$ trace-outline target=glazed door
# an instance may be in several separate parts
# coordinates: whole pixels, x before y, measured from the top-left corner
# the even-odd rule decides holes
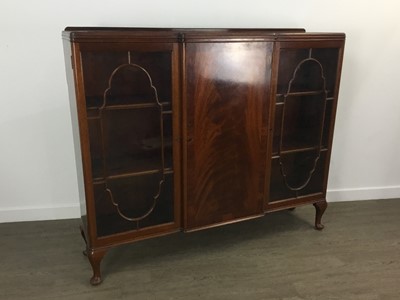
[[[87,187],[86,195],[91,218],[89,224],[94,224],[95,235],[107,244],[107,238],[117,233],[122,239],[124,232],[139,236],[176,229],[180,227],[179,187],[179,169],[178,164],[179,148],[177,111],[179,106],[177,91],[178,78],[177,73],[177,48],[175,44],[117,43],[83,43],[79,45],[85,99],[83,120],[86,124],[89,162],[84,165],[85,181],[90,183]]]
[[[185,48],[185,54],[184,131],[185,144],[184,151],[184,226],[187,231],[257,216],[263,214],[263,195],[266,158],[268,98],[271,66],[272,43],[262,42],[217,42],[187,42]]]
[[[274,74],[276,81],[276,91],[272,108],[274,112],[274,121],[273,132],[269,194],[267,209],[281,205],[290,200],[294,202],[325,199],[329,163],[338,93],[339,80],[343,48],[343,41],[322,41],[320,42],[285,42],[277,43],[275,51]]]

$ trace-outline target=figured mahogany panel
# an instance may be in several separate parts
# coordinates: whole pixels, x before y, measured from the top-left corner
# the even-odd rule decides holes
[[[192,229],[263,214],[263,195],[266,159],[266,132],[268,113],[268,97],[271,65],[272,43],[254,43],[187,43],[186,48],[186,62],[185,66],[186,80],[186,162],[186,176],[187,184],[185,210],[185,229]]]

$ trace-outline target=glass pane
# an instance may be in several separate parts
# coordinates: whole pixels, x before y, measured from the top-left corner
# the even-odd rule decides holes
[[[282,176],[281,167],[279,163],[279,158],[272,159],[271,172],[270,197],[271,202],[285,199],[294,198],[298,196],[322,192],[324,176],[324,168],[326,160],[326,151],[322,151],[319,160],[317,161],[316,168],[308,183],[305,188],[297,192],[288,188]],[[302,171],[306,169],[312,167],[312,160],[315,156],[311,153],[304,152],[302,153],[296,153],[286,154],[283,159],[285,164],[286,172],[288,174],[287,183],[294,186],[305,182],[307,178],[307,174]]]
[[[337,65],[338,65],[339,49],[337,48],[316,48],[312,50],[312,57],[316,59],[320,62],[322,66],[324,71],[324,75],[326,82],[326,88],[328,93],[328,97],[334,97],[334,89],[336,85]]]
[[[118,67],[110,78],[110,84],[106,90],[105,105],[108,106],[113,106],[123,104],[155,103],[157,100],[156,90],[152,83],[150,75],[147,70],[137,65],[126,65],[126,64]]]
[[[321,128],[323,120],[325,104],[324,94],[316,94],[318,95],[296,96],[288,96],[285,101],[284,112],[284,118],[282,134],[282,146],[281,151],[290,150],[300,148],[315,147],[319,146]]]
[[[294,69],[293,73],[293,77],[292,77],[288,87],[287,93],[302,92],[315,92],[317,91],[322,92],[324,88],[324,82],[322,70],[320,64],[314,60],[307,60],[302,62],[304,63],[299,62],[298,66]]]
[[[309,151],[297,152],[285,154],[281,154],[280,161],[282,165],[281,170],[282,174],[285,175],[287,186],[292,189],[297,189],[306,184],[315,168],[316,164],[316,160],[319,154],[317,150],[311,150]]]
[[[166,174],[164,183],[161,187],[161,193],[156,205],[154,209],[151,214],[147,217],[139,221],[138,226],[139,228],[143,228],[161,224],[169,223],[174,221],[174,205],[173,201],[174,197],[173,192],[173,174]]]
[[[284,105],[276,105],[275,108],[275,114],[273,136],[273,140],[272,151],[273,155],[276,155],[278,153],[279,149],[281,133],[282,124],[283,106]]]
[[[332,109],[333,101],[327,101],[326,103],[326,107],[324,123],[323,135],[322,140],[322,144],[323,148],[329,147],[328,146],[329,139],[330,133],[330,127],[332,116]]]
[[[83,52],[82,56],[88,119],[89,135],[91,149],[93,177],[98,179],[109,176],[133,172],[162,169],[162,153],[164,154],[165,168],[172,168],[172,122],[171,101],[171,84],[171,52],[154,52],[116,51],[110,52]],[[163,125],[164,140],[161,136],[161,125]],[[164,153],[162,149],[162,141],[164,145]]]
[[[287,90],[287,84],[291,79],[294,71],[299,62],[309,57],[310,53],[310,49],[281,49],[280,55],[279,72],[277,94],[284,94]],[[337,66],[339,54],[339,48],[313,48],[311,51],[311,57],[317,60],[321,64],[324,71],[324,75],[326,82],[326,86],[328,97],[333,97],[336,84]]]
[[[279,162],[279,158],[273,158],[271,164],[270,195],[269,202],[277,201],[280,200],[285,199],[294,198],[296,195],[295,191],[290,190],[285,184],[284,177],[283,179],[282,175]]]
[[[174,222],[172,152],[172,72],[170,51],[159,52],[121,51],[118,45],[112,44],[109,52],[105,50],[82,52],[82,60],[92,167],[94,195],[98,236],[103,236],[173,222]],[[103,45],[104,50],[109,45]]]
[[[142,108],[144,109],[122,110],[106,110],[104,114],[104,137],[107,174],[114,175],[130,172],[134,172],[150,170],[157,170],[162,169],[162,162],[161,151],[162,141],[160,133],[161,118],[159,109],[155,108]]]
[[[131,63],[137,64],[145,68],[150,75],[152,79],[153,85],[157,88],[158,96],[160,102],[172,102],[171,79],[172,70],[171,63],[171,52],[135,52],[131,51]]]
[[[292,79],[294,71],[299,62],[305,59],[309,56],[309,49],[281,49],[280,53],[279,64],[279,68],[277,92],[279,94],[283,94],[287,92],[288,86],[289,81]]]
[[[98,235],[103,236],[125,231],[138,229],[174,221],[172,185],[173,187],[173,174],[169,174],[165,175],[165,181],[160,186],[161,173],[154,174],[109,180],[108,184],[103,183],[94,185],[95,190],[97,225]],[[128,220],[125,218],[138,218],[141,220]],[[160,193],[159,197],[155,200],[156,193]],[[111,191],[112,197],[106,190],[107,188]]]
[[[163,114],[163,126],[164,146],[164,150],[165,168],[168,169],[172,169],[173,167],[173,136],[172,117],[172,113],[167,113],[169,114]]]
[[[328,125],[324,121],[326,113],[326,92],[323,65],[312,56],[314,49],[282,49],[280,59],[286,60],[279,64],[278,87],[282,93],[277,95],[277,102],[275,114],[275,125],[273,141],[273,152],[276,157],[274,171],[278,177],[277,187],[271,189],[273,198],[289,197],[288,198],[299,196],[299,191],[306,190],[313,178],[320,162],[324,128]],[[320,191],[323,186],[319,186]]]
[[[335,48],[293,48],[289,49],[281,49],[278,76],[278,81],[275,110],[274,131],[272,149],[273,156],[270,189],[270,195],[271,201],[282,200],[315,193],[322,192],[325,178],[324,168],[329,140],[333,106],[336,100],[333,98],[335,94],[337,68],[339,49]]]
[[[103,166],[102,143],[102,138],[100,122],[100,118],[94,118],[92,119],[88,119],[89,138],[90,146],[91,157],[92,173],[93,178],[105,177]]]
[[[276,105],[275,112],[274,128],[273,137],[273,147],[272,151],[273,155],[277,155],[279,148],[280,139],[281,133],[282,119],[283,109],[283,105]],[[302,132],[308,132],[307,128],[302,128],[300,127],[292,129],[293,136],[291,136],[289,131],[285,132],[286,136],[284,139],[287,145],[285,149],[288,150],[292,150],[298,148],[303,148],[307,147],[307,144],[303,142],[304,141],[295,137],[304,135]],[[323,134],[322,143],[322,148],[326,148],[328,144],[328,140],[329,134],[333,101],[326,101],[326,110],[325,114]],[[315,118],[319,114],[315,114],[313,118],[310,118],[310,122],[317,123],[319,122]],[[285,121],[289,124],[290,119]],[[294,142],[290,143],[291,139]],[[300,123],[307,123],[304,121]],[[299,132],[296,134],[295,132]]]
[[[82,59],[86,103],[88,108],[99,107],[102,105],[105,91],[108,87],[111,74],[119,67],[130,62],[143,68],[150,76],[154,86],[157,88],[158,95],[160,102],[171,102],[171,52],[149,52],[127,51],[118,51],[114,49],[112,52],[86,51],[81,53]],[[127,68],[115,78],[118,86],[123,89],[114,96],[120,93],[122,97],[129,89],[135,91],[129,96],[137,95],[143,93],[142,88],[150,86],[146,83],[143,87],[139,84],[145,79],[144,74],[136,74],[139,75],[134,81],[130,80],[135,76],[135,68]],[[119,99],[120,103],[124,103],[124,99]]]
[[[324,180],[325,176],[324,171],[325,170],[326,158],[327,151],[321,151],[319,159],[316,164],[314,173],[312,175],[308,184],[302,190],[298,191],[298,195],[300,196],[310,194],[321,192],[323,191]]]

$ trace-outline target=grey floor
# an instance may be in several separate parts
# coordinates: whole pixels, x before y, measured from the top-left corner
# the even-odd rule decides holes
[[[384,300],[400,298],[400,199],[331,203],[324,217],[325,229],[321,233],[312,229],[314,210],[312,206],[301,207],[291,212],[278,212],[259,219],[188,234],[180,233],[115,248],[108,253],[102,264],[104,281],[100,286],[92,287],[88,282],[91,272],[89,264],[81,252],[84,246],[78,230],[79,220],[69,220],[0,224],[0,299],[200,299],[281,299],[289,300],[312,299],[324,300],[335,299]]]

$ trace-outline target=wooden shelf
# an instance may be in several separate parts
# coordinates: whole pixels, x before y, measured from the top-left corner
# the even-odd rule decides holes
[[[286,95],[287,96],[303,96],[316,95],[320,94],[325,93],[325,91],[321,90],[316,90],[318,91],[307,91],[293,92],[286,94],[279,94],[275,95],[278,97],[282,97]],[[327,91],[326,91],[327,94],[329,92]]]
[[[151,103],[124,104],[112,105],[107,105],[103,108],[106,110],[115,110],[134,109],[138,109],[147,108],[158,107],[160,106],[156,103],[155,102]],[[163,108],[167,106],[171,105],[171,102],[161,102],[161,105]],[[87,107],[87,110],[98,110],[101,108],[96,106],[97,107]]]
[[[293,149],[289,150],[281,151],[281,154],[288,154],[304,152],[316,150],[319,148],[317,147],[306,147],[308,148],[303,148]],[[272,158],[272,159],[276,159],[279,158],[279,154],[278,156],[277,153],[273,153]],[[321,152],[327,151],[329,149],[325,148],[321,148]]]
[[[162,170],[145,170],[147,171],[133,172],[126,173],[115,175],[111,175],[106,178],[102,177],[103,178],[94,178],[93,180],[93,184],[104,184],[106,179],[110,179],[111,180],[137,176],[150,175],[159,173]],[[165,168],[167,169],[164,169],[164,174],[174,174],[173,169],[169,168]]]

